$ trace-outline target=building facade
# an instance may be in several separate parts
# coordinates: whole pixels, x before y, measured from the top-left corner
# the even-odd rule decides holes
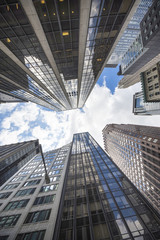
[[[160,212],[160,149],[160,128],[156,127],[141,126],[137,125],[123,124],[120,125],[116,124],[108,124],[103,130],[103,137],[104,141],[105,149],[117,165],[130,180],[137,188],[150,202],[156,211]]]
[[[0,92],[4,94],[8,94],[9,98],[13,97],[17,99],[16,101],[30,101],[54,110],[59,111],[77,108],[81,108],[87,99],[104,67],[103,65],[111,50],[113,44],[120,32],[123,25],[131,10],[134,11],[137,7],[136,0],[131,0],[113,1],[109,2],[101,0],[100,1],[92,0],[77,0],[76,2],[73,0],[66,1],[62,0],[57,1],[45,0],[31,1],[33,0],[17,1],[5,0],[0,2],[0,10],[1,14],[0,21],[1,32],[0,37],[0,59],[1,63],[0,68]]]
[[[1,187],[0,198],[0,235],[1,239],[14,240],[12,239],[20,240],[24,239],[33,240],[62,240],[73,240],[128,239],[146,239],[151,240],[160,238],[160,217],[154,210],[148,202],[122,172],[91,136],[89,133],[80,133],[74,135],[72,143],[54,151],[50,151],[44,154],[48,174],[51,182],[46,184],[44,167],[41,155],[39,154],[35,157],[15,175],[11,178]]]
[[[124,75],[131,75],[133,74],[141,68],[160,53],[160,47],[158,43],[159,43],[160,37],[160,29],[159,25],[160,17],[159,11],[160,13],[160,5],[159,0],[155,0],[152,5],[148,10],[141,22],[140,24],[140,28],[141,30],[139,34],[132,44],[130,46],[122,58],[122,60],[119,74]]]
[[[50,183],[46,183],[45,178],[45,171],[41,153],[39,153],[34,157],[1,187],[0,198],[0,205],[1,210],[0,217],[0,239],[10,240],[17,239],[40,240],[45,239],[47,240],[52,239],[53,232],[59,205],[64,179],[68,158],[70,150],[70,145],[67,145],[59,149],[45,153],[44,155],[46,168],[50,179]]]
[[[159,54],[154,58],[141,68],[137,71],[131,75],[127,75],[123,76],[123,78],[119,81],[118,86],[118,88],[126,88],[131,86],[135,84],[141,80],[140,77],[141,72],[145,72],[146,71],[158,62],[159,62],[160,58],[160,54]]]
[[[144,97],[144,96],[143,92],[138,92],[133,95],[133,108],[132,113],[133,111],[134,115],[160,115],[160,102],[145,102]]]
[[[144,101],[147,102],[160,102],[160,62],[158,62],[158,63],[154,65],[150,68],[146,70],[147,71],[141,73],[141,80],[143,92],[144,97]]]
[[[0,146],[0,186],[3,184],[12,176],[23,166],[36,155],[39,151],[39,141],[37,140],[32,140],[34,141],[30,141],[13,144],[8,145]]]

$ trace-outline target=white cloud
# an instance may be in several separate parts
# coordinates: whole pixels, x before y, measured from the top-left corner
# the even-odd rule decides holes
[[[16,105],[12,107],[6,104],[6,112],[12,112],[6,116],[2,121],[1,125],[2,131],[1,129],[0,144],[2,145],[20,141],[24,141],[38,138],[43,146],[43,150],[48,150],[65,145],[71,141],[74,133],[88,131],[103,147],[102,130],[106,124],[113,123],[119,123],[117,124],[125,123],[155,126],[160,127],[159,116],[135,116],[132,112],[132,101],[134,93],[140,90],[140,85],[139,83],[127,89],[116,89],[113,96],[105,84],[102,86],[96,85],[88,99],[83,109],[83,113],[80,109],[58,113],[50,111],[44,110],[36,104],[28,103]],[[4,110],[4,104],[3,106],[3,112]]]

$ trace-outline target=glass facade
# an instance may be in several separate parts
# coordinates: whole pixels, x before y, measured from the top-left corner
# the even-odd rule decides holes
[[[131,45],[135,40],[138,36],[140,32],[140,24],[143,18],[148,10],[149,6],[150,8],[152,4],[152,0],[141,0],[133,16],[129,22],[125,30],[117,44],[108,62],[106,63],[111,64],[119,64],[122,60],[122,58],[124,55],[128,50]]]
[[[65,240],[70,239],[83,240],[116,239],[159,239],[160,235],[160,220],[155,213],[149,206],[148,202],[147,202],[123,173],[119,169],[116,165],[108,156],[91,136],[89,133],[82,133],[80,134],[75,134],[73,138],[72,147],[68,169],[66,176],[64,191],[62,197],[58,219],[53,239]]]
[[[96,0],[91,0],[86,9],[85,5],[80,9],[81,2],[79,0],[57,1],[46,0],[30,1],[22,1],[14,2],[10,0],[5,0],[0,2],[0,28],[0,62],[1,60],[0,70],[1,92],[8,95],[24,101],[31,101],[56,111],[60,111],[67,110],[83,106],[92,89],[97,79],[98,74],[103,70],[102,67],[123,24],[135,1],[136,0],[116,0],[112,1]],[[80,24],[83,19],[80,19],[81,11],[88,13],[89,18],[84,19],[87,28],[86,33],[83,32],[84,24]],[[80,32],[84,35],[84,53],[81,52],[81,44],[78,39],[81,39]],[[80,69],[79,56],[81,54],[82,62],[82,69],[81,78],[78,77]]]

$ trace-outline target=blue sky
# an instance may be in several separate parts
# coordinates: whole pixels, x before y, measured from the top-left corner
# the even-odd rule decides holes
[[[113,95],[116,87],[117,87],[118,83],[122,78],[122,76],[118,76],[117,73],[119,70],[119,65],[115,68],[104,68],[103,72],[101,73],[100,77],[97,82],[97,85],[98,83],[101,87],[102,86],[105,79],[106,83],[107,86],[110,90]]]
[[[156,126],[160,127],[159,116],[135,116],[132,112],[132,104],[133,94],[141,89],[140,83],[132,86],[126,89],[119,89],[116,87],[121,77],[117,76],[118,68],[114,69],[105,69],[101,75],[98,81],[86,102],[83,109],[79,109],[56,113],[33,103],[19,103],[1,104],[0,107],[1,120],[0,127],[0,145],[8,144],[25,141],[38,138],[43,147],[44,151],[57,148],[69,143],[72,139],[74,133],[88,131],[100,144],[103,148],[102,130],[106,124],[113,123],[119,123],[117,124],[125,123]]]

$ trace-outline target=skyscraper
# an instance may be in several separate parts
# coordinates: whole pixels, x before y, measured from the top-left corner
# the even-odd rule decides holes
[[[160,53],[160,47],[158,43],[159,43],[160,37],[160,29],[159,25],[160,17],[159,10],[160,12],[160,4],[158,0],[154,0],[152,5],[148,10],[141,22],[140,25],[141,31],[137,37],[131,44],[122,58],[122,61],[120,67],[120,73],[118,74],[125,75],[131,75],[141,68]]]
[[[45,0],[31,1],[33,0],[23,0],[17,1],[5,0],[0,2],[0,24],[1,28],[0,41],[0,90],[3,94],[7,94],[11,97],[17,98],[20,101],[31,101],[54,110],[59,111],[83,107],[83,106],[106,64],[106,60],[113,50],[112,47],[117,37],[123,35],[121,30],[126,20],[128,22],[136,9],[140,1],[130,0],[113,1],[81,0],[71,0],[67,1],[61,0],[57,1]]]
[[[8,145],[0,146],[0,186],[4,183],[12,176],[23,166],[36,155],[39,151],[39,144],[38,140],[32,140],[34,141],[29,141],[13,144]]]
[[[141,73],[141,80],[143,92],[144,97],[144,101],[147,102],[160,102],[160,62],[157,63],[151,66],[151,68],[150,68],[145,71]]]
[[[142,126],[138,125],[122,124],[108,124],[103,130],[103,137],[104,141],[105,149],[111,157],[112,159],[123,172],[130,180],[142,193],[150,202],[155,209],[160,212],[160,173],[159,169],[160,165],[160,128],[156,127]]]
[[[50,177],[50,183],[46,185],[44,177],[44,167],[42,163],[41,155],[38,155],[33,159],[4,185],[0,193],[1,201],[0,212],[0,234],[1,238],[9,240],[13,239],[20,240],[24,239],[35,240],[69,240],[79,240],[122,239],[146,239],[151,240],[160,238],[160,217],[152,208],[148,202],[122,172],[91,136],[89,133],[80,133],[74,135],[72,143],[54,151],[50,151],[44,154],[47,170]],[[10,188],[8,191],[6,187],[14,184],[18,185],[14,188]],[[18,179],[20,176],[25,178],[22,180]]]

